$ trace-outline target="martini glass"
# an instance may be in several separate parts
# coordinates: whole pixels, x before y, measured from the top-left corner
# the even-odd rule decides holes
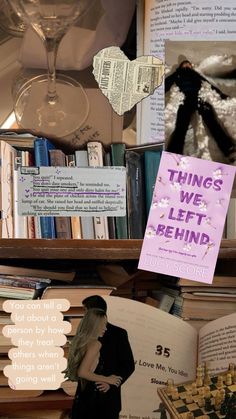
[[[86,94],[80,84],[74,79],[63,74],[56,77],[56,60],[58,48],[61,41],[68,30],[90,7],[94,0],[10,0],[10,4],[17,14],[23,21],[32,26],[44,44],[47,58],[47,73],[31,79],[22,85],[16,96],[14,109],[18,125],[24,128],[33,129],[40,131],[45,134],[50,134],[63,137],[74,132],[81,126],[88,116],[89,108],[89,103]]]

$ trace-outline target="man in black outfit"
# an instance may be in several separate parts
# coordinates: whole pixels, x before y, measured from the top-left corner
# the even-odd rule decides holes
[[[174,83],[178,86],[180,90],[185,95],[184,103],[179,106],[177,113],[176,124],[175,129],[171,136],[167,147],[167,151],[179,154],[183,154],[185,138],[190,122],[193,113],[196,111],[201,115],[204,123],[207,127],[215,140],[219,148],[225,156],[229,157],[230,161],[233,163],[235,159],[234,153],[235,149],[234,141],[222,126],[211,104],[204,101],[199,97],[199,92],[204,81],[210,84],[212,89],[216,91],[220,96],[222,100],[227,99],[227,95],[223,94],[218,88],[209,83],[210,82],[192,68],[192,64],[187,60],[184,60],[179,66],[176,71],[165,79],[165,93],[168,92],[171,87]]]
[[[122,377],[122,385],[134,371],[135,367],[132,351],[129,343],[127,331],[117,326],[107,323],[107,329],[104,335],[100,340],[102,344],[100,355],[101,373],[106,376],[114,374]],[[102,397],[107,397],[106,402],[107,413],[104,411],[101,419],[118,419],[121,408],[121,391],[120,387],[110,386],[107,392],[103,393]],[[100,296],[93,295],[84,299],[82,303],[85,309],[99,308],[106,312],[107,312],[107,305],[105,300]],[[98,390],[100,387],[98,383]]]

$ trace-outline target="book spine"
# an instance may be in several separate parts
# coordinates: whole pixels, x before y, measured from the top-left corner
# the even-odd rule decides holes
[[[103,151],[102,144],[98,142],[89,142],[87,144],[88,158],[89,166],[94,167],[103,167]],[[108,227],[107,217],[97,217],[97,216],[93,218],[94,220],[95,238],[98,239],[107,239],[109,238]]]
[[[112,165],[115,166],[125,166],[125,148],[126,150],[125,144],[120,143],[115,143],[111,145],[111,155]],[[127,215],[123,217],[115,217],[116,235],[117,239],[127,239],[128,237],[127,219]]]
[[[25,281],[24,278],[22,281],[11,279],[13,280],[0,278],[0,289],[3,287],[15,287],[30,288],[35,289],[37,284],[36,282]],[[47,285],[46,283],[45,286]]]
[[[173,305],[175,298],[167,294],[163,294],[160,298],[159,309],[167,312],[171,312],[170,311]]]
[[[70,239],[72,238],[71,227],[71,221],[70,217],[60,216],[56,216],[55,219],[56,237],[60,239]],[[61,150],[53,149],[54,150],[49,150],[49,153],[51,166],[55,166],[64,167],[66,164],[66,160],[65,155]]]
[[[82,237],[84,239],[94,239],[95,237],[94,228],[93,217],[81,217],[81,221]],[[79,167],[88,167],[88,154],[86,150],[82,151],[77,151],[75,152],[75,156],[76,166]]]
[[[81,221],[81,217],[77,216],[72,216],[71,219],[71,230],[72,238],[75,239],[82,239],[82,232]],[[69,167],[75,167],[76,165],[75,158],[75,154],[71,154],[66,156],[66,166]]]
[[[181,317],[182,315],[183,298],[180,296],[176,296],[172,307],[170,311],[170,315],[171,314],[177,317]]]
[[[54,147],[48,140],[40,138],[36,138],[34,143],[35,157],[35,162],[36,166],[49,166],[49,150],[54,148]],[[54,217],[48,216],[50,217],[40,217],[41,234],[42,238],[52,239],[55,238],[55,230]]]
[[[127,151],[125,156],[126,160],[127,174],[127,197],[128,217],[128,221],[129,239],[142,239],[144,235],[145,229],[146,214],[145,213],[145,203],[144,186],[143,171],[142,156],[135,152],[131,151]]]
[[[75,155],[73,154],[69,155],[66,155],[66,166],[69,167],[74,167],[76,166],[75,159]]]
[[[115,217],[107,217],[108,224],[108,228],[109,238],[112,239],[118,238],[116,235]],[[111,156],[110,152],[106,152],[104,156],[104,165],[108,167],[112,165],[111,160]]]
[[[235,239],[236,237],[236,198],[231,198],[230,201],[227,214],[226,229],[226,238],[229,239]]]
[[[34,216],[27,216],[27,228],[28,238],[31,239],[35,238],[35,229]],[[33,166],[33,158],[31,157],[31,153],[28,151],[23,151],[23,157],[24,155],[23,162],[24,164],[22,165],[29,167],[29,166]]]
[[[19,150],[16,150],[16,154],[14,163],[13,182],[13,191],[14,207],[13,211],[14,217],[14,238],[28,238],[27,220],[27,216],[20,216],[18,213],[18,168],[22,166],[23,164],[23,151]]]
[[[1,174],[0,185],[1,217],[1,238],[14,238],[14,229],[13,212],[14,208],[13,193],[13,178],[14,164],[16,153],[15,149],[6,142],[1,140],[0,145],[1,154],[0,159],[0,168]]]
[[[158,151],[145,151],[144,153],[144,157],[145,173],[144,171],[145,179],[146,203],[146,213],[148,216],[151,205],[153,196],[153,193],[156,181],[157,173],[159,168],[161,156],[161,153]]]
[[[80,217],[76,216],[72,216],[74,217],[71,217],[71,230],[72,238],[75,239],[82,239],[82,233],[81,222]]]
[[[39,239],[42,238],[41,227],[40,217],[38,216],[34,216],[34,220],[35,234],[35,238]]]

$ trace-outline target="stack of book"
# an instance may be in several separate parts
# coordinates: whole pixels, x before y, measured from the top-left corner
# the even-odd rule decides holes
[[[129,148],[123,143],[115,143],[105,149],[101,143],[96,141],[88,142],[85,149],[77,151],[73,154],[67,155],[61,150],[56,148],[48,139],[34,137],[23,139],[19,136],[1,136],[0,141],[1,175],[0,201],[2,202],[2,220],[0,226],[0,238],[47,238],[52,239],[56,238],[63,239],[115,239],[143,239],[148,214],[150,207],[163,145],[158,144]],[[43,216],[39,217],[31,216],[19,216],[17,209],[18,168],[22,166],[72,166],[76,167],[99,166],[122,166],[127,168],[127,216],[121,217],[61,217]],[[9,177],[4,176],[8,167]]]
[[[180,317],[180,315],[182,304],[182,296],[181,298],[179,289],[173,288],[169,288],[165,286],[160,286],[160,290],[153,290],[151,294],[153,298],[157,301],[157,303],[156,307],[160,309],[178,317]]]
[[[144,271],[137,271],[137,270],[130,272],[130,269],[127,270],[127,267],[119,263],[111,263],[107,264],[103,264],[97,265],[96,270],[104,283],[111,286],[116,288],[112,291],[112,295],[132,299],[143,302],[145,302],[145,300],[154,288],[158,287],[158,274]]]
[[[32,299],[39,298],[42,294],[44,290],[51,282],[51,280],[68,282],[72,281],[75,275],[75,272],[59,272],[19,267],[0,265],[0,304],[2,305],[6,299]]]
[[[215,276],[212,285],[188,280],[184,279],[180,279],[178,284],[179,284],[181,291],[181,296],[183,300],[181,312],[181,317],[197,328],[199,328],[205,324],[210,320],[214,320],[220,317],[228,315],[236,312],[236,277],[231,277]]]
[[[51,280],[47,278],[43,278],[35,277],[24,275],[8,275],[0,274],[0,298],[17,299],[34,299],[40,297],[45,287],[47,287],[51,282]]]

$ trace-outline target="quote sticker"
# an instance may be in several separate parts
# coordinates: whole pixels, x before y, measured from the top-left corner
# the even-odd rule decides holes
[[[67,311],[71,305],[67,299],[55,299],[51,300],[7,300],[3,305],[4,311],[11,312],[11,319],[15,324],[4,326],[2,332],[5,337],[10,338],[12,343],[15,347],[11,348],[7,354],[12,363],[8,365],[3,370],[5,376],[8,377],[8,383],[11,388],[15,390],[51,390],[58,389],[65,380],[62,372],[67,366],[67,361],[64,355],[64,351],[60,346],[64,345],[67,340],[65,334],[69,333],[71,329],[71,325],[68,321],[63,321],[63,315],[60,311]]]

